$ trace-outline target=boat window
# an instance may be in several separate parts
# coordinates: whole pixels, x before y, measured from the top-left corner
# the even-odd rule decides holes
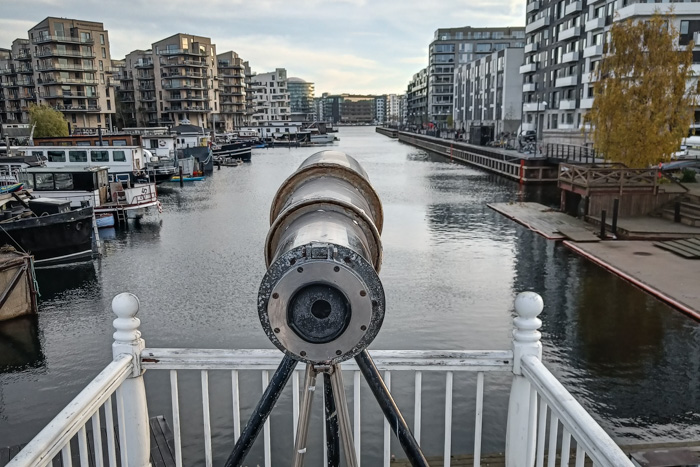
[[[93,179],[93,172],[77,172],[72,174],[74,190],[81,190],[92,191],[98,189]]]
[[[48,162],[64,162],[66,161],[65,156],[65,151],[47,151]]]
[[[107,151],[91,151],[91,161],[94,162],[108,162],[109,160],[109,152]]]
[[[54,190],[54,180],[53,173],[39,173],[35,175],[35,188],[37,191],[42,190]]]
[[[91,141],[78,141],[76,144],[76,146],[91,146]]]
[[[87,162],[87,151],[69,151],[69,158],[70,162]]]
[[[111,145],[114,146],[125,146],[127,145],[127,141],[124,139],[116,139],[118,140],[113,140]]]
[[[42,158],[43,158],[43,151],[32,151],[31,153],[33,157]]]
[[[69,173],[55,173],[54,175],[55,181],[55,185],[57,190],[70,190],[74,189],[73,176]]]
[[[126,162],[126,158],[125,151],[118,150],[114,150],[113,153],[113,161],[116,162]]]
[[[19,174],[18,181],[25,184],[25,189],[34,189],[34,176],[35,175],[21,172]]]

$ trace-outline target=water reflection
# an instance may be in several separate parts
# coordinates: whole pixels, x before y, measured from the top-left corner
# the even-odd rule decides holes
[[[74,290],[78,291],[83,290],[94,291],[97,286],[97,277],[95,265],[93,261],[79,263],[48,268],[36,269],[36,278],[40,294],[39,302],[47,302],[58,298],[65,293]]]
[[[9,321],[0,322],[0,373],[6,373],[40,368],[44,366],[45,359],[41,346],[38,324],[38,320],[36,315],[17,317]]]

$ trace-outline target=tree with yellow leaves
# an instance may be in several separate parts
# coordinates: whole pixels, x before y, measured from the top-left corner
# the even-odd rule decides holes
[[[693,73],[691,68],[693,41],[684,48],[678,46],[678,31],[673,25],[673,15],[661,15],[658,11],[649,19],[642,21],[627,20],[614,23],[611,29],[611,41],[595,75],[593,106],[583,120],[592,125],[594,148],[608,160],[622,163],[631,168],[643,168],[670,159],[672,154],[678,150],[682,139],[686,136],[693,119],[693,108],[695,101],[695,86],[687,86]]]

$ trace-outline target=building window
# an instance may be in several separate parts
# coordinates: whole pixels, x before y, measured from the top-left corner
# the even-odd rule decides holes
[[[688,34],[689,26],[689,21],[681,21],[680,26],[680,34]]]
[[[106,50],[103,46],[102,49],[102,58],[106,58]]]
[[[111,101],[109,100],[107,100],[107,110],[111,110]]]
[[[103,45],[105,44],[105,38],[104,34],[100,34],[100,44]]]

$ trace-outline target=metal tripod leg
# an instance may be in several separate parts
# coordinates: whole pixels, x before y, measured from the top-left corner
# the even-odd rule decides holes
[[[278,367],[270,382],[238,440],[225,465],[227,467],[239,467],[242,463],[257,437],[265,422],[275,405],[277,400],[292,374],[298,362],[290,357],[285,355],[282,361]]]
[[[423,454],[411,431],[400,412],[367,350],[364,350],[354,357],[364,377],[367,382],[391,427],[394,433],[397,437],[406,455],[412,466],[428,467],[428,463]]]
[[[327,467],[339,467],[340,463],[340,446],[338,420],[338,414],[331,380],[331,376],[328,372],[324,372],[324,406],[326,430],[326,441]]]
[[[349,414],[342,376],[342,370],[338,364],[331,366],[332,372],[330,376],[330,380],[332,387],[332,391],[338,417],[338,423],[340,430],[340,435],[346,462],[348,467],[357,467],[357,462],[355,448],[354,446]]]
[[[304,456],[306,452],[306,445],[310,415],[313,397],[316,388],[315,387],[317,373],[312,364],[307,364],[303,389],[304,391],[297,429],[294,453],[294,457],[292,465],[295,467],[299,467],[303,466]]]

